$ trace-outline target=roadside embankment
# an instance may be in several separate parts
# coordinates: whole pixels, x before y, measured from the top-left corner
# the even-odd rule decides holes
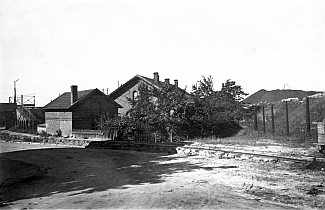
[[[9,142],[27,142],[32,143],[49,144],[60,145],[76,147],[84,147],[89,144],[91,140],[86,139],[66,138],[50,136],[42,136],[30,134],[23,133],[19,133],[7,131],[2,131],[0,135],[0,140],[3,140]]]
[[[305,151],[297,149],[289,148],[292,153],[297,152],[293,156],[289,154],[284,152],[287,148],[279,146],[277,148],[273,146],[266,147],[260,148],[262,147],[249,147],[249,148],[234,146],[219,145],[203,144],[195,143],[193,144],[175,148],[177,149],[177,154],[187,156],[199,156],[214,157],[220,159],[242,159],[240,160],[254,159],[266,162],[273,161],[279,161],[279,160],[295,162],[325,162],[325,157],[320,157],[316,150],[313,154],[306,154]]]

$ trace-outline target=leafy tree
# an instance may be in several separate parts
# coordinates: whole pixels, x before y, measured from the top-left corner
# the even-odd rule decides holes
[[[203,77],[201,81],[200,79],[198,82],[200,84],[193,85],[192,88],[192,94],[198,99],[203,99],[209,97],[214,94],[215,90],[214,92],[213,83],[213,79],[211,75],[208,77],[201,76]]]
[[[238,85],[237,86],[235,81],[232,81],[229,79],[226,81],[227,82],[222,84],[222,87],[220,91],[223,95],[227,95],[228,97],[228,98],[232,99],[237,102],[239,102],[243,100],[244,98],[244,96],[249,95],[243,91],[241,86]]]
[[[219,112],[223,112],[227,115],[228,119],[228,120],[232,121],[236,120],[238,121],[243,118],[242,117],[244,112],[242,101],[244,97],[244,96],[249,95],[243,91],[241,86],[237,85],[235,81],[231,81],[229,78],[226,82],[222,84],[222,86],[221,90],[217,92],[217,96],[218,108]]]
[[[228,80],[222,84],[222,87],[220,91],[215,91],[213,87],[213,79],[210,75],[209,77],[203,77],[203,80],[198,81],[198,85],[192,86],[192,94],[196,96],[195,106],[190,118],[191,124],[195,125],[196,129],[200,128],[200,132],[193,135],[205,136],[214,135],[222,137],[225,136],[230,135],[240,129],[238,122],[243,109],[241,102],[243,96],[248,94],[243,92],[241,87],[237,85],[234,81]]]
[[[184,106],[185,108],[187,97],[186,99],[185,91],[173,85],[167,84],[164,83],[161,88],[154,88],[150,86],[144,84],[139,86],[139,94],[137,100],[128,99],[132,105],[132,107],[128,113],[129,117],[135,121],[135,123],[139,123],[146,124],[147,129],[152,131],[158,133],[165,138],[169,137],[172,138],[173,133],[178,135],[178,137],[182,133],[179,128],[184,122]]]

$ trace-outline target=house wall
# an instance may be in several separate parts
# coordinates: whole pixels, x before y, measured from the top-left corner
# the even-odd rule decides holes
[[[94,94],[83,101],[78,106],[74,107],[72,111],[73,113],[73,123],[72,125],[73,129],[95,129],[97,128],[97,124],[96,120],[98,120],[101,114],[106,114],[110,117],[116,116],[118,113],[118,109],[114,104],[107,100],[107,96],[103,96],[103,95],[98,93],[94,93]]]
[[[62,136],[70,136],[72,133],[72,112],[45,112],[45,116],[46,130],[47,133],[52,135],[57,134],[57,130],[61,130],[62,134]]]
[[[125,115],[127,111],[131,109],[132,107],[128,100],[128,98],[132,98],[133,96],[133,92],[138,90],[139,85],[143,83],[144,82],[140,81],[137,83],[125,92],[122,95],[115,99],[115,101],[123,107],[119,109],[119,113],[122,115]]]
[[[8,129],[14,126],[16,121],[16,113],[17,105],[14,103],[0,103],[0,127],[5,127],[3,128]]]

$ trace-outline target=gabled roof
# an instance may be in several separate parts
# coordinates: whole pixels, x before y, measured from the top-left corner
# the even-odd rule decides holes
[[[78,91],[78,98],[76,102],[72,104],[71,103],[71,92],[66,92],[61,95],[52,101],[43,108],[43,109],[47,110],[51,109],[60,110],[66,110],[71,108],[75,106],[79,103],[81,102],[94,92],[98,92],[102,94],[107,97],[107,101],[108,100],[119,108],[122,108],[122,106],[117,103],[113,100],[112,100],[98,89],[90,89],[88,90]]]
[[[114,99],[114,100],[120,96],[125,92],[136,84],[140,80],[148,84],[157,88],[162,88],[165,83],[166,82],[161,81],[157,82],[153,79],[139,75],[138,74],[125,83],[111,93],[109,95],[110,98]],[[190,102],[194,102],[193,96],[190,94],[186,92],[186,96],[188,97],[188,101]],[[169,84],[172,85],[174,84]]]

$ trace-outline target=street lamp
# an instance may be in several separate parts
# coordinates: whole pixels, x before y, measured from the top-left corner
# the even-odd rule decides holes
[[[16,82],[20,79],[18,79],[14,81],[14,103],[16,103]]]

